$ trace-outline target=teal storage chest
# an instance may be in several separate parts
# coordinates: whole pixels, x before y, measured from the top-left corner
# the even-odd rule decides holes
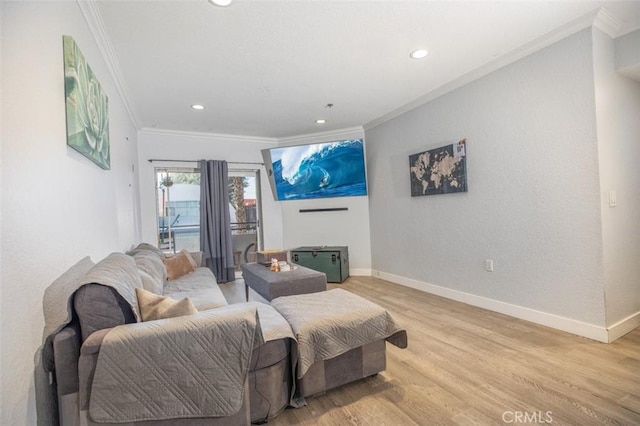
[[[327,282],[340,283],[347,279],[349,275],[349,269],[348,246],[310,246],[308,247],[299,247],[291,250],[291,262],[326,274]]]

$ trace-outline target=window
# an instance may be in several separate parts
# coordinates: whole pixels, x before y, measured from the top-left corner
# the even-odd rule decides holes
[[[200,247],[199,235],[200,217],[200,169],[174,168],[172,169],[156,169],[157,214],[158,224],[158,247],[167,252],[175,252],[185,249],[189,251],[198,251]]]
[[[170,254],[181,250],[200,251],[200,172],[198,168],[155,168],[156,186],[158,236],[158,247]],[[262,244],[262,238],[260,200],[260,185],[258,170],[230,170],[229,172],[229,208],[232,236],[234,263],[238,272],[242,264],[256,261],[256,252]]]
[[[229,170],[229,188],[230,210],[234,262],[238,271],[243,263],[256,262],[256,253],[261,246],[262,238],[262,232],[260,220],[259,175],[256,170]]]

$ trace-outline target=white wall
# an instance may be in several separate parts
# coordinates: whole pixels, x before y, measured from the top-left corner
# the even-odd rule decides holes
[[[248,169],[259,168],[261,173],[261,191],[263,206],[264,249],[293,248],[304,245],[345,245],[349,247],[350,267],[352,275],[369,275],[371,268],[371,253],[369,234],[369,214],[367,197],[347,197],[327,199],[279,202],[275,201],[263,166],[235,164],[229,166]],[[149,163],[148,159],[167,159],[184,160],[217,159],[232,162],[263,162],[260,150],[280,145],[288,145],[364,137],[362,128],[324,134],[308,135],[279,141],[275,139],[187,133],[157,130],[146,130],[138,132],[138,165],[141,193],[142,241],[156,241],[155,189],[154,168],[163,167],[193,167],[194,163],[157,162]],[[328,207],[348,207],[348,212],[299,213],[300,208],[323,208]]]
[[[614,42],[615,48],[615,69],[624,74],[633,73],[637,77],[640,71],[640,29],[620,37],[616,38]]]
[[[163,167],[195,167],[195,163],[154,162],[150,164],[149,159],[190,160],[212,159],[236,162],[263,163],[260,150],[276,146],[276,141],[268,138],[258,138],[217,135],[194,134],[148,130],[139,132],[138,141],[139,171],[141,190],[142,240],[153,244],[157,239],[154,168]],[[261,191],[262,200],[264,243],[266,248],[283,247],[282,234],[282,218],[279,204],[273,201],[264,166],[252,164],[229,164],[229,168],[250,169],[260,169]]]
[[[0,99],[3,99],[2,83],[3,81],[2,76],[3,52],[1,39],[2,41],[4,39],[3,30],[4,2],[0,2]],[[3,245],[2,243],[3,239],[2,234],[2,209],[0,205],[0,319],[3,318],[2,311],[3,313],[2,280],[2,249]],[[2,153],[2,142],[3,138],[2,133],[2,102],[0,102],[0,200],[3,200],[2,171],[3,156]],[[3,347],[2,333],[0,329],[0,373],[2,372],[3,358],[3,352],[1,348]],[[0,385],[0,410],[2,410],[3,398],[3,386]]]
[[[280,202],[282,210],[282,218],[284,226],[284,247],[290,249],[302,246],[319,246],[323,245],[338,246],[348,246],[350,275],[371,275],[371,242],[369,232],[369,207],[367,195],[358,197],[345,197],[305,200],[293,200]],[[278,145],[296,145],[308,143],[316,143],[350,139],[356,139],[364,137],[364,131],[360,128],[322,134],[310,135],[288,138]],[[348,211],[300,213],[299,209],[330,208],[347,207]]]
[[[371,240],[373,269],[384,277],[412,286],[596,338],[605,339],[604,279],[592,56],[591,29],[586,29],[366,132],[370,191]],[[457,141],[467,137],[468,193],[410,197],[408,155]],[[484,271],[484,259],[494,259],[495,272]]]
[[[113,251],[123,250],[137,239],[137,178],[131,169],[136,162],[136,132],[76,2],[2,2],[2,121],[1,128],[2,186],[1,317],[0,321],[2,394],[0,425],[30,425],[36,423],[33,374],[35,353],[41,342],[43,325],[42,304],[43,290],[61,273],[82,257],[90,255],[95,262]],[[74,38],[109,97],[111,156],[111,171],[104,171],[66,145],[62,35],[69,35]]]
[[[637,164],[640,154],[640,83],[616,73],[614,42],[611,38],[596,28],[593,33],[595,86],[601,193],[601,198],[606,301],[606,321],[609,328],[628,318],[632,319],[615,334],[622,334],[640,325],[640,225],[640,169]],[[609,206],[609,191],[616,191],[616,207]],[[636,50],[640,53],[640,38],[636,39]]]

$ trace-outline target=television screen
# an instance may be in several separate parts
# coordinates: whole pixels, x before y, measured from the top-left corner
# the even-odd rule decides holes
[[[273,148],[262,151],[274,196],[276,200],[291,200],[367,195],[364,149],[364,143],[362,139],[314,144]]]

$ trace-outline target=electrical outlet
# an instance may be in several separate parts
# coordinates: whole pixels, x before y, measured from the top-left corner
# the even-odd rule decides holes
[[[494,270],[494,263],[492,259],[486,259],[485,262],[485,270],[489,272],[493,272]]]

